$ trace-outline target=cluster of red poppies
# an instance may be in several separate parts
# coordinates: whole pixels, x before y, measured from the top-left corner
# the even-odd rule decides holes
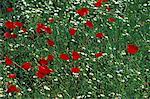
[[[23,23],[22,23],[18,21],[14,22],[10,21],[6,21],[5,23],[5,27],[11,30],[15,30],[13,29],[17,28],[21,29],[23,32],[27,32],[28,31],[24,28],[23,27]],[[6,39],[14,38],[17,38],[17,34],[6,32],[5,31],[4,36]]]

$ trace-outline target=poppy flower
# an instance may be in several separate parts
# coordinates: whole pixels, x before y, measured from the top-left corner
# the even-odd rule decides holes
[[[37,28],[41,28],[39,29],[45,28],[45,25],[42,23],[38,23],[37,26]]]
[[[13,12],[13,8],[7,8],[7,10],[6,8],[7,12]]]
[[[5,59],[6,66],[7,65],[12,65],[13,63],[13,61],[7,56]]]
[[[11,33],[7,32],[5,32],[4,35],[5,38],[7,39],[11,38]]]
[[[114,18],[108,18],[108,21],[111,22],[115,22],[117,20]]]
[[[5,24],[6,28],[11,29],[17,28],[16,27],[15,25],[12,21],[9,21],[5,22]]]
[[[94,24],[90,21],[86,21],[85,25],[90,28],[92,29],[94,26]]]
[[[101,33],[97,33],[96,36],[98,38],[102,39],[105,35],[104,34],[100,32]]]
[[[77,59],[81,58],[80,54],[77,52],[73,51],[72,54],[72,59],[75,60],[79,60]]]
[[[16,78],[16,74],[9,74],[8,77],[9,78],[15,79]]]
[[[97,7],[101,7],[103,0],[98,0],[94,5]]]
[[[22,27],[23,25],[23,23],[17,21],[13,23],[15,24],[13,25],[16,25],[18,27]]]
[[[72,67],[74,68],[71,68],[71,72],[74,73],[79,73],[80,72],[80,68],[76,67]]]
[[[17,34],[11,34],[11,38],[15,38],[13,39],[17,38]]]
[[[42,58],[39,60],[39,64],[42,65],[47,65],[48,64],[48,60],[44,59],[46,58]]]
[[[49,39],[48,38],[47,43],[49,46],[54,46],[55,44],[53,40]]]
[[[88,8],[83,8],[79,9],[75,12],[78,14],[82,17],[87,15],[88,13],[89,15],[89,11]]]
[[[49,22],[52,23],[54,22],[54,18],[49,18]]]
[[[98,52],[100,53],[96,53],[95,56],[97,58],[102,57],[103,56],[103,52]]]
[[[47,26],[43,28],[46,33],[51,34],[52,33],[52,29],[49,27]]]
[[[41,33],[42,31],[43,28],[44,30],[45,26],[43,23],[38,23],[37,26],[36,31],[37,33]]]
[[[77,31],[75,28],[70,28],[69,31],[70,35],[73,36],[74,36]]]
[[[37,73],[36,71],[36,76],[41,79],[45,77],[46,75],[41,73],[38,71]]]
[[[61,54],[60,57],[62,60],[69,60],[70,59],[68,55],[66,54]]]
[[[51,73],[54,72],[53,70],[48,68],[48,66],[39,66],[38,69],[39,72],[46,75]]]
[[[127,52],[130,54],[135,54],[139,51],[139,47],[133,44],[128,44],[127,47]]]
[[[20,92],[20,89],[18,88],[14,85],[9,85],[7,91],[9,93],[16,92]]]
[[[22,68],[26,70],[32,69],[31,68],[31,63],[30,62],[26,62],[22,64]]]
[[[40,28],[36,28],[36,32],[39,33],[41,33],[42,30]]]
[[[48,59],[49,61],[53,61],[54,60],[54,56],[52,55],[48,55]]]

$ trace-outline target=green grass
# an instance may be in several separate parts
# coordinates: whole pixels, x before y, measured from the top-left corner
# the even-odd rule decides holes
[[[58,99],[75,99],[79,96],[82,96],[78,99],[117,99],[117,97],[123,99],[146,99],[150,96],[149,91],[149,85],[150,81],[149,62],[150,58],[148,54],[150,49],[149,42],[150,35],[149,34],[149,9],[148,5],[150,4],[147,0],[135,0],[128,2],[125,0],[119,1],[123,3],[116,4],[111,0],[108,2],[103,4],[103,7],[96,9],[87,3],[94,0],[87,0],[86,3],[81,3],[75,6],[75,8],[72,8],[74,0],[67,1],[59,0],[51,0],[56,3],[53,5],[48,4],[48,0],[37,0],[32,2],[32,0],[25,0],[27,4],[30,4],[30,6],[25,7],[21,0],[12,0],[12,7],[14,8],[14,12],[10,13],[6,13],[6,8],[11,6],[6,2],[9,0],[0,0],[0,5],[4,6],[0,10],[0,21],[4,22],[8,20],[14,21],[18,20],[24,23],[24,27],[29,31],[25,34],[19,33],[19,29],[12,31],[13,33],[20,34],[17,39],[5,39],[3,35],[5,31],[9,31],[4,25],[0,27],[0,61],[3,61],[0,65],[0,77],[4,78],[0,82],[0,88],[4,89],[0,93],[4,95],[3,99],[31,99],[52,99],[58,97]],[[43,79],[34,78],[36,72],[38,68],[38,61],[40,57],[45,57],[49,54],[53,54],[55,58],[53,62],[49,63],[49,67],[54,69],[56,72],[53,74],[48,75]],[[5,56],[10,56],[15,63],[21,66],[23,62],[29,61],[32,62],[32,66],[34,67],[34,70],[28,72],[14,66],[6,66],[4,60]],[[62,53],[66,53],[70,55],[73,50],[87,54],[88,55],[82,55],[81,59],[77,61],[72,60],[68,62],[60,60],[59,56]],[[40,36],[35,32],[37,22],[43,23],[49,26],[53,29],[53,33],[49,35],[45,34]],[[12,93],[11,95],[5,92],[6,88],[7,90],[6,82],[11,82],[16,85],[18,85],[21,90],[21,93]],[[90,14],[85,17],[81,20],[79,19],[79,15],[75,16],[74,12],[78,9],[84,7],[90,8]],[[131,44],[137,44],[140,49],[138,53],[134,55],[128,54],[126,50],[127,44]],[[80,67],[81,71],[78,77],[74,76],[69,69],[75,66]],[[83,20],[86,20],[89,19],[94,23],[94,29],[90,29],[85,26]],[[69,34],[68,29],[72,27],[77,27],[78,30],[75,36],[71,37]],[[55,47],[48,47],[45,40],[49,38],[53,39],[55,42]],[[34,7],[34,9],[40,8],[44,10],[40,13],[33,12],[28,14],[22,13],[27,10],[32,11]],[[105,52],[106,55],[98,59],[93,56],[92,53],[96,53],[99,52]],[[102,32],[107,36],[103,39],[96,39],[95,34],[99,32]],[[17,79],[10,79],[6,76],[10,73],[17,73]],[[116,18],[116,22],[110,23],[106,20],[110,17]],[[58,9],[58,7],[62,9],[58,12],[58,16],[54,16],[53,10]],[[112,9],[110,12],[106,11],[106,4],[109,4]],[[47,20],[52,17],[55,19],[55,23],[49,23]],[[75,21],[79,22],[78,26],[75,26],[71,21]],[[69,12],[65,12],[68,7],[73,9]],[[47,86],[51,90],[45,90],[43,86]],[[122,15],[126,18],[123,19],[118,16]],[[47,8],[43,6],[45,5],[48,7],[55,7],[53,8]],[[27,15],[31,18],[27,18],[26,14]],[[29,88],[33,91],[28,91]],[[42,2],[41,5],[37,3]],[[144,6],[145,3],[148,6]],[[23,8],[21,11],[21,6]],[[17,15],[19,17],[17,20]],[[100,40],[100,43],[97,41]],[[119,11],[118,13],[115,11]],[[75,40],[75,42],[71,40]]]

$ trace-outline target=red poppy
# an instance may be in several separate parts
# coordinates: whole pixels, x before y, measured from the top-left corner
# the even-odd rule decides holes
[[[37,73],[36,71],[36,76],[41,79],[45,77],[46,75],[41,73],[38,71]]]
[[[32,69],[30,68],[32,67],[30,62],[26,62],[22,64],[22,68],[26,70]]]
[[[9,74],[8,77],[9,78],[15,79],[16,78],[16,74]]]
[[[52,55],[48,55],[48,59],[49,61],[53,61],[54,60],[54,56]]]
[[[80,68],[76,67],[72,67],[74,68],[71,68],[71,72],[74,73],[79,73],[80,72]]]
[[[39,64],[42,65],[47,65],[48,64],[48,60],[44,59],[46,58],[42,58],[39,60]]]
[[[54,72],[53,70],[48,68],[48,66],[39,66],[38,69],[40,70],[37,70],[41,73],[46,75],[51,73]]]
[[[54,18],[49,18],[49,22],[52,23],[54,22]]]
[[[6,28],[11,29],[17,28],[16,27],[13,22],[9,21],[5,22],[5,24]]]
[[[90,28],[92,29],[94,26],[94,24],[90,21],[86,21],[85,25]]]
[[[73,51],[72,54],[72,59],[75,60],[79,60],[77,59],[81,58],[80,54],[77,52]]]
[[[70,35],[73,36],[74,36],[77,31],[75,28],[70,28],[69,31]]]
[[[103,0],[98,0],[94,5],[97,7],[101,7]]]
[[[49,27],[47,26],[43,28],[46,33],[51,34],[52,33],[52,29]]]
[[[16,92],[20,92],[20,89],[18,88],[14,85],[9,85],[7,91],[9,93]]]
[[[133,44],[128,44],[127,47],[127,52],[130,54],[135,54],[139,51],[139,47]]]
[[[38,23],[37,26],[36,31],[37,33],[41,33],[42,31],[43,28],[44,30],[45,26],[43,23]]]
[[[95,54],[96,58],[98,58],[103,56],[103,52],[100,52]]]
[[[7,12],[13,12],[13,8],[7,8]]]
[[[89,15],[89,11],[88,8],[83,8],[79,9],[75,12],[77,13],[82,17],[87,15],[88,13]]]
[[[107,11],[110,11],[111,9],[108,5],[106,8]]]
[[[11,38],[11,33],[7,32],[5,32],[4,35],[5,38],[7,39]]]
[[[117,20],[114,18],[108,18],[108,21],[111,22],[115,22]]]
[[[13,63],[13,61],[7,56],[6,55],[5,61],[6,65],[12,65]]]
[[[40,28],[36,28],[36,32],[39,33],[41,33],[42,30]]]
[[[13,23],[15,24],[13,25],[16,25],[18,27],[22,27],[23,25],[23,23],[17,21]]]
[[[42,23],[38,23],[37,26],[37,28],[41,28],[39,29],[45,28],[45,25]]]
[[[70,59],[68,55],[66,54],[61,54],[60,57],[62,60],[69,60]]]
[[[11,34],[11,38],[15,38],[13,39],[17,38],[17,34]]]
[[[104,34],[100,32],[101,33],[97,33],[96,36],[98,38],[102,39],[105,35]]]
[[[49,39],[48,38],[47,43],[49,46],[54,46],[55,44],[53,40]]]

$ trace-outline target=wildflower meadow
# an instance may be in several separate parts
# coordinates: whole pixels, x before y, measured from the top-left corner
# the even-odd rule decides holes
[[[0,99],[149,99],[150,97],[150,41],[150,1],[148,0],[0,0]]]

